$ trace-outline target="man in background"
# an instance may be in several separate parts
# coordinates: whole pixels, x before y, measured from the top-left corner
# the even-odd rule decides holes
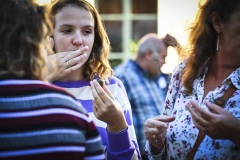
[[[163,105],[165,99],[166,93],[168,86],[168,75],[161,73],[160,69],[165,62],[165,59],[167,55],[167,47],[170,46],[175,47],[179,46],[179,45],[175,38],[168,34],[164,38],[160,38],[157,34],[151,33],[142,37],[139,41],[137,47],[137,56],[135,60],[129,60],[125,63],[116,67],[114,70],[114,75],[120,79],[123,83],[126,89],[127,94],[132,107],[133,121],[140,150],[143,160],[147,159],[144,149],[146,139],[143,131],[144,123],[148,118],[157,116],[161,114]]]

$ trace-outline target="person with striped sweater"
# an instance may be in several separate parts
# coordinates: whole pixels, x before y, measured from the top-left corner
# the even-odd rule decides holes
[[[106,32],[101,21],[99,13],[90,3],[85,0],[55,0],[50,6],[50,13],[54,24],[53,41],[53,48],[56,53],[55,56],[56,61],[60,74],[57,75],[52,83],[65,89],[74,95],[83,105],[94,120],[95,123],[101,136],[107,158],[111,160],[136,160],[141,158],[132,119],[132,110],[124,86],[120,80],[113,76],[113,71],[108,60],[108,56],[110,52],[110,43]],[[101,78],[104,83],[98,85],[97,78]],[[70,74],[61,74],[66,72]],[[81,56],[74,57],[80,54]]]
[[[0,137],[0,160],[17,160],[21,159],[28,160],[55,160],[88,160],[105,159],[101,138],[92,119],[80,103],[76,100],[74,96],[62,89],[47,82],[46,63],[47,55],[45,41],[52,29],[45,11],[43,7],[37,5],[30,0],[0,0],[0,20],[2,25],[0,27],[0,37],[1,41],[0,46]]]

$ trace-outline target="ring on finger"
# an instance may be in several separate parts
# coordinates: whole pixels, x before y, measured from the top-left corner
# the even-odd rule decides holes
[[[99,106],[96,105],[95,108],[96,112]]]
[[[67,68],[70,68],[69,61],[67,61],[66,64],[67,64]]]
[[[204,118],[202,121],[203,124],[206,124],[206,120]]]
[[[153,139],[155,139],[156,135],[153,135]]]

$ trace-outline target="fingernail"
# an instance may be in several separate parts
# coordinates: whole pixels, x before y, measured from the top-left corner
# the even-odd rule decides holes
[[[188,108],[192,108],[192,104],[191,103],[187,103],[185,107],[188,109]]]
[[[210,104],[212,102],[206,101],[204,101],[204,104]]]

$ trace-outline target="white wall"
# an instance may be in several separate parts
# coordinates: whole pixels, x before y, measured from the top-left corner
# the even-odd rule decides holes
[[[158,33],[161,37],[166,35],[166,33],[169,33],[176,37],[180,44],[184,46],[187,44],[188,38],[188,28],[195,18],[198,8],[199,3],[202,4],[206,1],[204,0],[159,0],[158,3]],[[166,60],[166,64],[162,67],[162,71],[166,73],[171,73],[175,67],[178,63],[177,53],[174,48],[169,48],[168,52],[168,56]]]

